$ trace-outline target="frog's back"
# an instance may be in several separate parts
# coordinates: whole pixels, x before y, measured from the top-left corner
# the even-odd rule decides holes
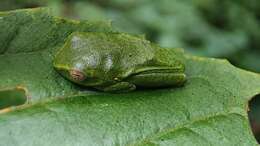
[[[79,33],[73,34],[72,39],[71,37],[72,43],[72,48],[78,50],[74,56],[78,56],[77,59],[84,58],[87,60],[94,60],[91,58],[94,58],[95,65],[94,66],[108,70],[126,70],[130,68],[136,67],[136,66],[145,64],[145,63],[154,58],[155,49],[151,46],[150,42],[144,39],[134,36],[122,33],[106,33],[92,32],[90,33]]]

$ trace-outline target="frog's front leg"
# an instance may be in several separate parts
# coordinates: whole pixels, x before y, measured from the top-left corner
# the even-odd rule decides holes
[[[132,91],[136,89],[136,86],[133,84],[126,82],[119,82],[117,83],[109,86],[103,87],[95,87],[98,89],[106,92],[110,92],[119,93]]]
[[[131,76],[126,80],[129,82],[130,82],[138,87],[149,87],[147,88],[156,87],[164,87],[177,86],[181,86],[185,83],[186,79],[186,75],[183,73],[174,72],[170,73],[172,72],[156,71],[158,72],[147,72],[138,74]]]

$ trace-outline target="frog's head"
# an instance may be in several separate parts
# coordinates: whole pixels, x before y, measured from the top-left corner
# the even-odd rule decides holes
[[[85,34],[77,33],[73,33],[66,39],[65,43],[61,49],[57,53],[54,58],[53,64],[55,69],[63,76],[69,80],[75,83],[85,86],[97,86],[107,84],[107,75],[103,67],[102,60],[104,53],[101,46],[109,42],[104,42],[103,43],[104,39],[99,39],[92,33],[83,33]]]

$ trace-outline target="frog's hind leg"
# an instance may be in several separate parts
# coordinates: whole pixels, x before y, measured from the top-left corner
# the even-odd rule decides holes
[[[186,79],[186,75],[183,73],[172,73],[158,72],[156,73],[151,73],[139,74],[132,76],[127,79],[128,82],[132,82],[131,83],[136,85],[136,86],[148,88],[164,87],[177,86],[181,86],[185,83]]]

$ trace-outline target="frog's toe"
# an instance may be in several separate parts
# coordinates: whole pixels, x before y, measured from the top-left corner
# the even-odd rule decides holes
[[[128,82],[121,82],[117,83],[113,85],[107,87],[101,88],[96,88],[105,92],[109,92],[118,93],[128,92],[132,91],[136,89],[136,86],[135,85]]]

